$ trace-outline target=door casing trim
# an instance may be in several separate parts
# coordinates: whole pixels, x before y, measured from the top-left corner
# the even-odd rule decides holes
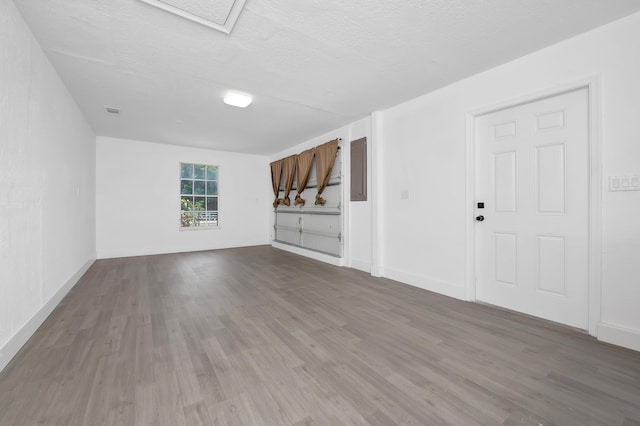
[[[476,117],[582,89],[588,90],[589,161],[589,216],[588,239],[589,243],[588,288],[588,333],[597,337],[601,313],[602,257],[602,156],[601,133],[601,96],[600,75],[595,75],[534,93],[469,111],[466,115],[466,199],[465,214],[466,251],[465,292],[467,301],[477,301],[476,292],[476,274],[475,249],[476,237],[474,220],[476,160],[475,156],[476,134],[475,129]]]

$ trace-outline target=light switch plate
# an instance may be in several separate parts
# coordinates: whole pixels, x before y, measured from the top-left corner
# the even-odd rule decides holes
[[[629,176],[609,176],[609,191],[640,191],[640,175],[633,175]]]

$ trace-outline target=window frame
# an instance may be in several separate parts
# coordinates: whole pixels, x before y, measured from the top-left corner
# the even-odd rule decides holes
[[[221,229],[220,224],[220,165],[208,164],[193,162],[184,162],[180,161],[178,167],[178,190],[179,204],[178,208],[179,220],[179,231],[212,230]],[[215,214],[215,221],[192,219],[195,213],[207,215],[210,212]],[[196,203],[195,198],[200,198],[204,199],[204,205],[202,210],[194,210],[193,205]],[[191,182],[191,194],[183,194],[183,181]],[[204,194],[196,194],[196,182],[204,182]],[[204,176],[200,178],[196,178],[196,166],[204,166]],[[208,182],[215,182],[215,194],[207,194]],[[183,206],[183,200],[188,197],[191,199],[191,208],[186,210]],[[183,177],[183,170],[184,166],[191,166],[190,177]],[[215,199],[215,210],[208,210],[207,204],[210,199]],[[215,168],[215,179],[210,179],[208,175],[210,168]],[[185,212],[191,213],[192,218],[186,217],[190,221],[190,225],[184,225],[185,221]]]

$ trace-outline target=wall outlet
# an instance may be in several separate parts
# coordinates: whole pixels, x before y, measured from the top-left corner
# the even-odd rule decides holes
[[[400,199],[401,199],[405,200],[409,198],[409,191],[407,190],[401,190],[400,193]]]

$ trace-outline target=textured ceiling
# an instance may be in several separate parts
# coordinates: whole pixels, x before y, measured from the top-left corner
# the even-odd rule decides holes
[[[178,16],[220,31],[226,34],[230,34],[244,6],[246,0],[138,0],[145,3]]]
[[[640,10],[640,0],[311,0],[248,0],[230,36],[173,15],[137,0],[15,0],[16,4],[98,135],[261,154],[273,153],[383,109]],[[222,98],[227,89],[253,94],[255,103],[243,110],[223,105]],[[118,119],[105,114],[104,105],[122,108]],[[218,9],[231,2],[214,1]],[[170,0],[175,5],[184,0]]]
[[[234,0],[159,0],[162,2],[216,23],[219,25],[224,25],[229,15],[234,3]]]

